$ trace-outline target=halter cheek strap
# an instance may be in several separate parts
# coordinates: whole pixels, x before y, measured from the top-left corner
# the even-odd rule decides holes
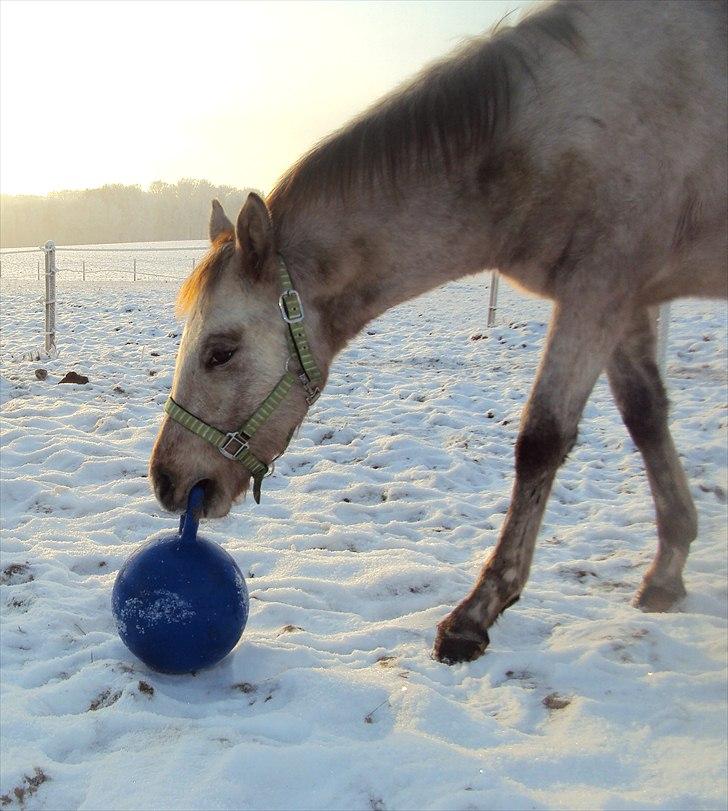
[[[262,479],[269,473],[269,466],[254,455],[249,448],[249,441],[260,427],[266,422],[281,404],[294,384],[298,381],[304,389],[307,403],[311,405],[320,395],[323,378],[311,352],[304,325],[304,311],[299,294],[294,288],[283,259],[279,255],[279,273],[282,289],[278,304],[283,319],[288,327],[286,335],[289,348],[289,357],[285,365],[285,372],[271,392],[238,431],[225,432],[213,427],[185,409],[170,396],[163,407],[169,417],[193,433],[217,447],[221,454],[231,460],[241,463],[250,473],[254,482],[253,493],[256,503],[260,503]],[[296,375],[288,368],[292,360],[301,368],[301,373]]]

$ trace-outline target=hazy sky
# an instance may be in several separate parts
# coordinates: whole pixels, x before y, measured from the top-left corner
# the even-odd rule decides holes
[[[157,179],[175,182],[182,177],[205,178],[215,183],[269,190],[278,176],[307,148],[432,59],[447,52],[464,37],[486,30],[509,11],[530,5],[529,0],[484,0],[432,2],[332,2],[173,2],[1,0],[0,7],[0,190],[12,194],[92,187],[106,183],[147,184]]]

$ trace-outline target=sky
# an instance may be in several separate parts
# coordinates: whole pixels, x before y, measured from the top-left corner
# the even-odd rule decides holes
[[[184,177],[207,179],[214,183],[269,191],[279,176],[309,147],[429,62],[448,52],[464,38],[483,32],[512,10],[516,18],[531,0],[504,0],[425,2],[308,1],[278,2],[98,0],[1,0],[0,5],[0,192],[7,194],[45,194],[53,190],[90,188],[112,183],[147,185],[156,179],[174,183]]]

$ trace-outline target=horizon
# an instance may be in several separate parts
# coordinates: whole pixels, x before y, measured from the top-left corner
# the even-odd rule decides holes
[[[63,195],[80,194],[111,188],[138,189],[144,193],[149,194],[153,185],[160,183],[173,187],[185,182],[199,183],[222,186],[227,186],[236,191],[260,191],[251,187],[241,187],[228,184],[215,184],[207,178],[197,177],[181,177],[175,180],[165,180],[158,177],[147,183],[128,183],[106,182],[101,185],[81,188],[64,188],[52,189],[45,193],[29,193],[23,192],[15,193],[3,191],[0,183],[0,197],[24,197],[46,199],[54,195],[62,196]]]
[[[485,32],[510,13],[516,19],[537,0],[511,0],[403,2],[258,2],[119,2],[89,3],[76,0],[4,0],[0,5],[0,189],[2,196],[39,196],[119,185],[147,187],[157,181],[173,184],[188,178],[268,193],[280,176],[309,148],[429,63],[445,55],[465,39]],[[233,44],[221,42],[221,31]]]

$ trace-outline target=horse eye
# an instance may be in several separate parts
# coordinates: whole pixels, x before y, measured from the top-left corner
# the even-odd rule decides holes
[[[218,367],[227,363],[235,353],[235,349],[231,350],[214,350],[211,354],[207,362],[207,367]]]

